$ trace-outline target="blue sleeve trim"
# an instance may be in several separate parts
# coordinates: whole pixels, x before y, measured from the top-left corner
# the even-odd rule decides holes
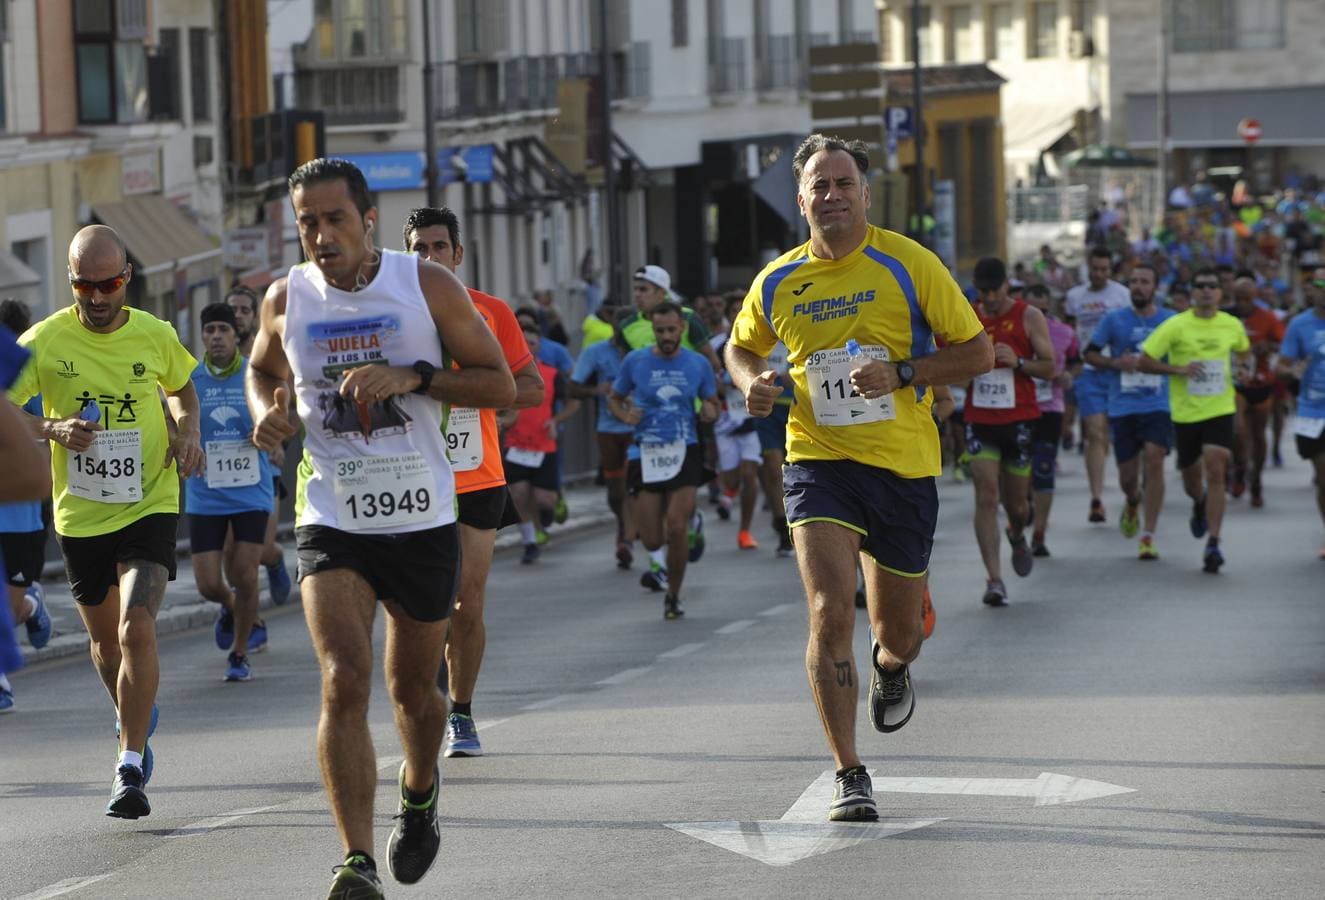
[[[776,290],[783,280],[800,266],[807,261],[807,257],[802,257],[785,264],[767,275],[762,285],[761,292],[762,305],[765,318],[770,330],[780,341],[772,322],[772,314]]]
[[[909,272],[901,261],[872,246],[866,246],[863,251],[867,257],[886,268],[896,280],[906,299],[910,313],[911,337],[910,355],[912,359],[929,355],[935,346],[933,332],[920,308],[914,283]],[[922,387],[915,387],[916,402],[922,402],[926,389]]]

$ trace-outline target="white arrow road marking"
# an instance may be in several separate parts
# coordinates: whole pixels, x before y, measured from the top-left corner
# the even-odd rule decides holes
[[[737,620],[730,623],[715,630],[716,634],[728,635],[740,632],[754,625],[756,621],[748,619]]]
[[[653,666],[643,666],[645,667],[630,668],[614,674],[595,683],[597,686],[611,686],[625,683],[651,671]]]
[[[175,838],[196,836],[218,828],[224,827],[245,817],[275,809],[282,804],[276,804],[263,807],[238,810],[228,814],[206,818],[177,829],[167,834],[165,838]]]
[[[826,818],[834,783],[834,772],[828,771],[815,780],[780,820],[673,823],[666,825],[671,829],[771,866],[788,866],[804,859],[918,829],[940,822],[942,818],[911,819],[885,818],[869,823],[831,823]]]
[[[783,603],[764,610],[758,613],[759,616],[772,616],[777,615],[800,608],[803,604],[791,603]]]
[[[1028,797],[1035,798],[1035,806],[1048,806],[1094,799],[1120,794],[1135,792],[1135,789],[1102,782],[1051,773],[1042,773],[1036,778],[1021,779],[1001,778],[895,778],[881,777],[872,779],[875,793],[886,792]]]
[[[686,643],[667,651],[658,654],[657,659],[673,659],[683,657],[700,649],[705,646],[703,643]]]
[[[86,877],[77,877],[65,879],[18,898],[16,900],[49,900],[66,895],[111,877],[112,872],[99,875]]]

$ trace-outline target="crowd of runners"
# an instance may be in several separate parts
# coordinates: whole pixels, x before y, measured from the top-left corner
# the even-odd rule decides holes
[[[270,635],[258,612],[263,573],[272,603],[286,604],[293,588],[276,535],[283,498],[294,492],[299,594],[323,676],[318,755],[344,854],[330,896],[381,896],[373,833],[374,753],[367,722],[375,608],[386,610],[386,679],[403,750],[397,819],[385,855],[397,882],[418,882],[438,854],[439,759],[482,755],[473,704],[486,642],[482,613],[498,530],[519,528],[522,564],[537,566],[566,510],[561,436],[582,410],[594,420],[599,477],[616,525],[602,565],[639,569],[641,588],[661,595],[663,620],[683,618],[685,575],[717,533],[751,556],[795,557],[810,611],[805,667],[838,773],[831,820],[876,819],[870,781],[855,748],[860,680],[851,644],[860,607],[872,637],[867,711],[878,732],[903,728],[916,706],[910,670],[936,620],[928,589],[940,477],[972,484],[974,536],[988,579],[968,600],[1001,607],[1011,597],[1001,565],[1004,535],[1017,577],[1051,554],[1050,510],[1118,528],[1144,563],[1160,559],[1159,521],[1170,454],[1191,504],[1192,568],[1215,574],[1226,564],[1222,524],[1229,497],[1266,510],[1263,469],[1280,463],[1284,431],[1314,468],[1315,493],[1325,520],[1325,269],[1285,255],[1274,269],[1251,230],[1227,261],[1204,257],[1188,226],[1131,245],[1091,247],[1080,284],[1050,253],[1033,267],[982,258],[965,292],[937,258],[917,242],[867,223],[869,159],[862,145],[813,134],[796,152],[792,170],[811,239],[770,262],[745,290],[684,300],[659,264],[634,269],[632,298],[606,298],[572,334],[546,303],[517,307],[464,285],[462,224],[450,209],[415,209],[404,223],[382,223],[361,172],[345,160],[314,159],[290,176],[290,198],[305,260],[259,295],[241,286],[200,311],[202,360],[193,357],[170,325],[124,303],[134,268],[114,230],[91,224],[68,247],[73,304],[37,323],[17,300],[0,303],[0,382],[12,402],[1,403],[0,538],[10,590],[0,609],[0,713],[16,705],[5,671],[21,666],[15,634],[40,649],[53,633],[41,583],[48,527],[53,526],[96,670],[113,704],[118,750],[106,815],[132,820],[148,815],[159,678],[155,623],[185,533],[198,594],[218,606],[214,634],[225,682],[247,682]],[[1079,511],[1052,504],[1060,452],[1083,451],[1090,503]],[[1111,447],[1121,498],[1103,491]],[[399,227],[401,250],[379,246]]]

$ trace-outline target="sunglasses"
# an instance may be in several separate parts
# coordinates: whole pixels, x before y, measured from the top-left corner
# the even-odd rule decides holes
[[[1202,289],[1211,290],[1219,288],[1219,284],[1216,282],[1194,282],[1192,286],[1196,289]]]
[[[74,292],[81,297],[90,297],[95,292],[107,295],[116,292],[129,281],[129,263],[124,268],[118,275],[108,279],[97,281],[78,278],[69,270],[68,275],[70,284]]]

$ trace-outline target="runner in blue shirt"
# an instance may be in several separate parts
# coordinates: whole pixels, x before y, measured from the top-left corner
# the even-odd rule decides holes
[[[1135,537],[1140,526],[1138,510],[1144,500],[1144,528],[1139,542],[1138,557],[1143,560],[1159,559],[1154,536],[1164,497],[1164,459],[1174,443],[1166,376],[1139,372],[1140,345],[1161,323],[1175,314],[1155,304],[1157,272],[1149,263],[1137,263],[1130,277],[1131,307],[1113,310],[1101,319],[1083,356],[1108,382],[1107,410],[1119,476],[1126,503],[1119,521],[1121,534],[1128,539]],[[1144,456],[1144,490],[1140,481],[1142,456]]]
[[[254,424],[245,399],[246,360],[239,352],[235,312],[226,303],[206,305],[201,313],[205,357],[191,376],[200,402],[202,440],[206,456],[206,475],[185,480],[185,508],[188,515],[193,568],[198,591],[206,599],[221,605],[214,631],[218,648],[228,653],[225,682],[243,682],[252,678],[247,652],[266,646],[266,625],[258,619],[258,570],[274,499],[272,469],[266,453],[254,446],[251,440]],[[233,531],[233,552],[222,563],[226,534]]]
[[[695,509],[696,488],[714,477],[704,466],[695,417],[696,401],[700,401],[699,416],[708,423],[716,419],[720,408],[713,368],[703,356],[680,346],[684,323],[680,306],[667,300],[650,311],[657,344],[633,351],[625,357],[607,400],[615,417],[634,426],[634,443],[628,450],[627,488],[635,499],[635,524],[645,547],[652,554],[666,545],[667,590],[664,600],[664,618],[671,620],[684,615],[679,599],[689,552],[688,526]]]
[[[1325,522],[1325,267],[1317,267],[1305,287],[1305,295],[1311,307],[1290,321],[1280,348],[1278,368],[1281,375],[1294,377],[1300,380],[1296,418],[1294,429],[1299,455],[1313,464],[1317,503],[1322,517]],[[1325,561],[1325,546],[1318,555]]]
[[[619,568],[628,569],[633,561],[633,542],[635,534],[632,524],[634,502],[627,497],[626,482],[627,453],[633,442],[634,427],[613,415],[607,399],[625,356],[629,351],[620,330],[621,320],[631,315],[629,309],[616,313],[612,338],[592,344],[582,349],[570,380],[569,392],[572,397],[597,399],[596,435],[601,469],[607,490],[608,504],[617,519],[616,557]],[[646,571],[645,578],[654,573]]]

